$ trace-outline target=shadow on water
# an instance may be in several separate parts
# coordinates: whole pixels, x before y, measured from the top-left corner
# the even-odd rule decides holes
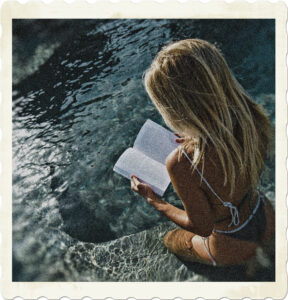
[[[105,216],[105,214],[100,215],[96,212],[90,209],[86,203],[82,202],[80,198],[73,197],[66,192],[58,198],[59,204],[59,210],[62,216],[64,223],[63,230],[72,237],[85,242],[104,242],[115,239],[115,234],[111,230],[109,224],[109,220]]]

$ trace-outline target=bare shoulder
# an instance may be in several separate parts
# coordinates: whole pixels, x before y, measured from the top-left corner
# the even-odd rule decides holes
[[[181,149],[182,148],[178,147],[169,154],[166,159],[166,167],[169,173],[175,171],[180,170],[182,171],[188,167],[191,171],[191,164],[187,158],[181,153]],[[194,153],[190,154],[191,160],[193,154]]]
[[[178,160],[179,156],[179,151],[181,151],[178,146],[178,148],[175,149],[167,156],[166,161],[166,168],[171,170],[176,167],[179,162]]]
[[[190,161],[181,153],[181,149],[182,148],[178,147],[169,154],[166,159],[166,167],[169,174],[172,180],[172,183],[174,180],[175,184],[180,179],[183,183],[183,178],[185,178],[185,182],[188,178],[192,179],[193,175],[192,168]],[[193,153],[188,153],[189,156],[192,160]]]
[[[174,179],[175,183],[181,180],[181,181],[185,180],[185,182],[190,181],[193,186],[198,185],[203,187],[203,183],[200,177],[197,172],[194,172],[195,169],[191,163],[194,159],[194,150],[193,149],[188,152],[186,152],[190,160],[181,152],[181,148],[179,147],[167,155],[166,162],[166,167],[170,177]],[[223,185],[222,181],[220,183],[220,177],[222,179],[224,175],[222,174],[221,167],[217,164],[218,160],[214,151],[208,150],[210,151],[206,151],[206,155],[205,164],[203,159],[197,165],[197,169],[202,171],[208,181],[211,180],[214,186]],[[207,188],[204,186],[205,190]]]

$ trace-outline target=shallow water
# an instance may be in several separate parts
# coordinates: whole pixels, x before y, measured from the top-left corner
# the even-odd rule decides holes
[[[76,21],[69,23],[69,39],[61,38],[58,48],[37,71],[13,86],[13,246],[15,258],[19,261],[24,260],[25,254],[35,250],[41,256],[47,249],[39,249],[32,237],[34,231],[53,230],[67,234],[76,240],[99,243],[148,229],[167,220],[146,203],[142,198],[131,191],[129,181],[113,172],[113,167],[120,154],[128,147],[132,145],[139,130],[147,118],[164,125],[160,116],[145,93],[142,82],[142,75],[154,56],[164,44],[171,41],[191,37],[203,38],[218,44],[239,81],[265,108],[273,123],[275,118],[274,99],[274,24],[272,20],[124,20]],[[274,158],[268,164],[268,177],[261,182],[264,191],[274,198]],[[181,204],[170,186],[164,198],[180,208]],[[33,36],[31,41],[23,41],[25,51],[29,52],[29,43],[37,42],[37,36]],[[21,25],[21,21],[14,21],[13,26]],[[45,44],[49,44],[49,34],[45,39]],[[15,31],[14,41],[20,32]],[[62,243],[51,239],[50,243]],[[43,31],[46,24],[43,20]]]

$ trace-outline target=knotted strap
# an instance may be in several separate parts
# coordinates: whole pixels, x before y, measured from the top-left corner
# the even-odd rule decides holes
[[[237,226],[238,224],[239,226],[240,220],[239,215],[238,208],[235,206],[230,202],[222,202],[222,203],[224,207],[228,207],[230,208],[230,212],[232,217],[232,220],[231,223],[227,226],[230,227],[233,225]]]
[[[237,226],[238,224],[239,226],[240,220],[239,215],[238,208],[235,206],[230,202],[224,202],[221,198],[215,191],[211,186],[203,175],[202,173],[193,162],[184,150],[182,148],[182,152],[190,162],[201,178],[214,195],[218,198],[223,205],[225,207],[229,207],[232,218],[232,220],[229,226],[230,227],[233,225]]]
[[[257,203],[249,217],[247,218],[245,222],[243,222],[240,226],[235,229],[229,231],[225,230],[218,230],[214,229],[215,232],[223,233],[228,234],[234,233],[239,231],[247,225],[252,219],[255,215],[259,207],[261,202],[265,205],[266,205],[265,200],[265,196],[257,190],[258,196],[258,198]],[[234,218],[232,216],[232,222],[233,220],[237,222],[237,217],[235,216],[239,213],[235,211],[234,212],[230,214],[233,214]],[[230,204],[226,204],[227,207],[230,207],[230,211],[231,210],[231,206]],[[230,223],[229,227],[231,225]],[[235,222],[234,223],[235,225]]]

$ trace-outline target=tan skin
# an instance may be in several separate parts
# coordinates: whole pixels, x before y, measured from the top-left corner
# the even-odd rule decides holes
[[[166,166],[174,188],[179,197],[182,201],[184,210],[178,208],[159,198],[148,185],[140,182],[137,177],[131,174],[131,189],[145,198],[149,204],[153,206],[181,228],[168,232],[164,239],[164,243],[169,250],[184,260],[201,262],[207,264],[213,264],[205,248],[202,237],[208,237],[208,245],[211,253],[215,259],[218,265],[227,265],[240,264],[246,261],[254,255],[258,244],[254,242],[239,240],[217,232],[213,232],[213,228],[223,230],[227,230],[231,221],[229,208],[219,205],[219,201],[212,193],[196,172],[192,172],[190,163],[186,157],[182,155],[178,163],[178,149],[176,149],[166,158]],[[236,207],[247,192],[247,182],[239,180],[237,183],[232,201],[229,196],[229,188],[223,185],[223,174],[218,160],[215,151],[211,150],[206,153],[204,176],[219,196],[225,201],[231,201]],[[263,236],[263,242],[266,242],[273,237],[275,228],[274,210],[267,198],[265,198],[266,202],[265,210],[266,216],[266,230]],[[249,201],[245,201],[239,210],[240,224],[229,228],[231,230],[241,225],[248,217],[251,213],[251,209],[249,206]],[[177,137],[176,142],[181,143],[185,140]],[[256,204],[257,200],[256,194],[253,201],[253,208]],[[214,223],[227,217],[227,219],[219,223]],[[194,156],[190,153],[188,153],[191,159]]]

